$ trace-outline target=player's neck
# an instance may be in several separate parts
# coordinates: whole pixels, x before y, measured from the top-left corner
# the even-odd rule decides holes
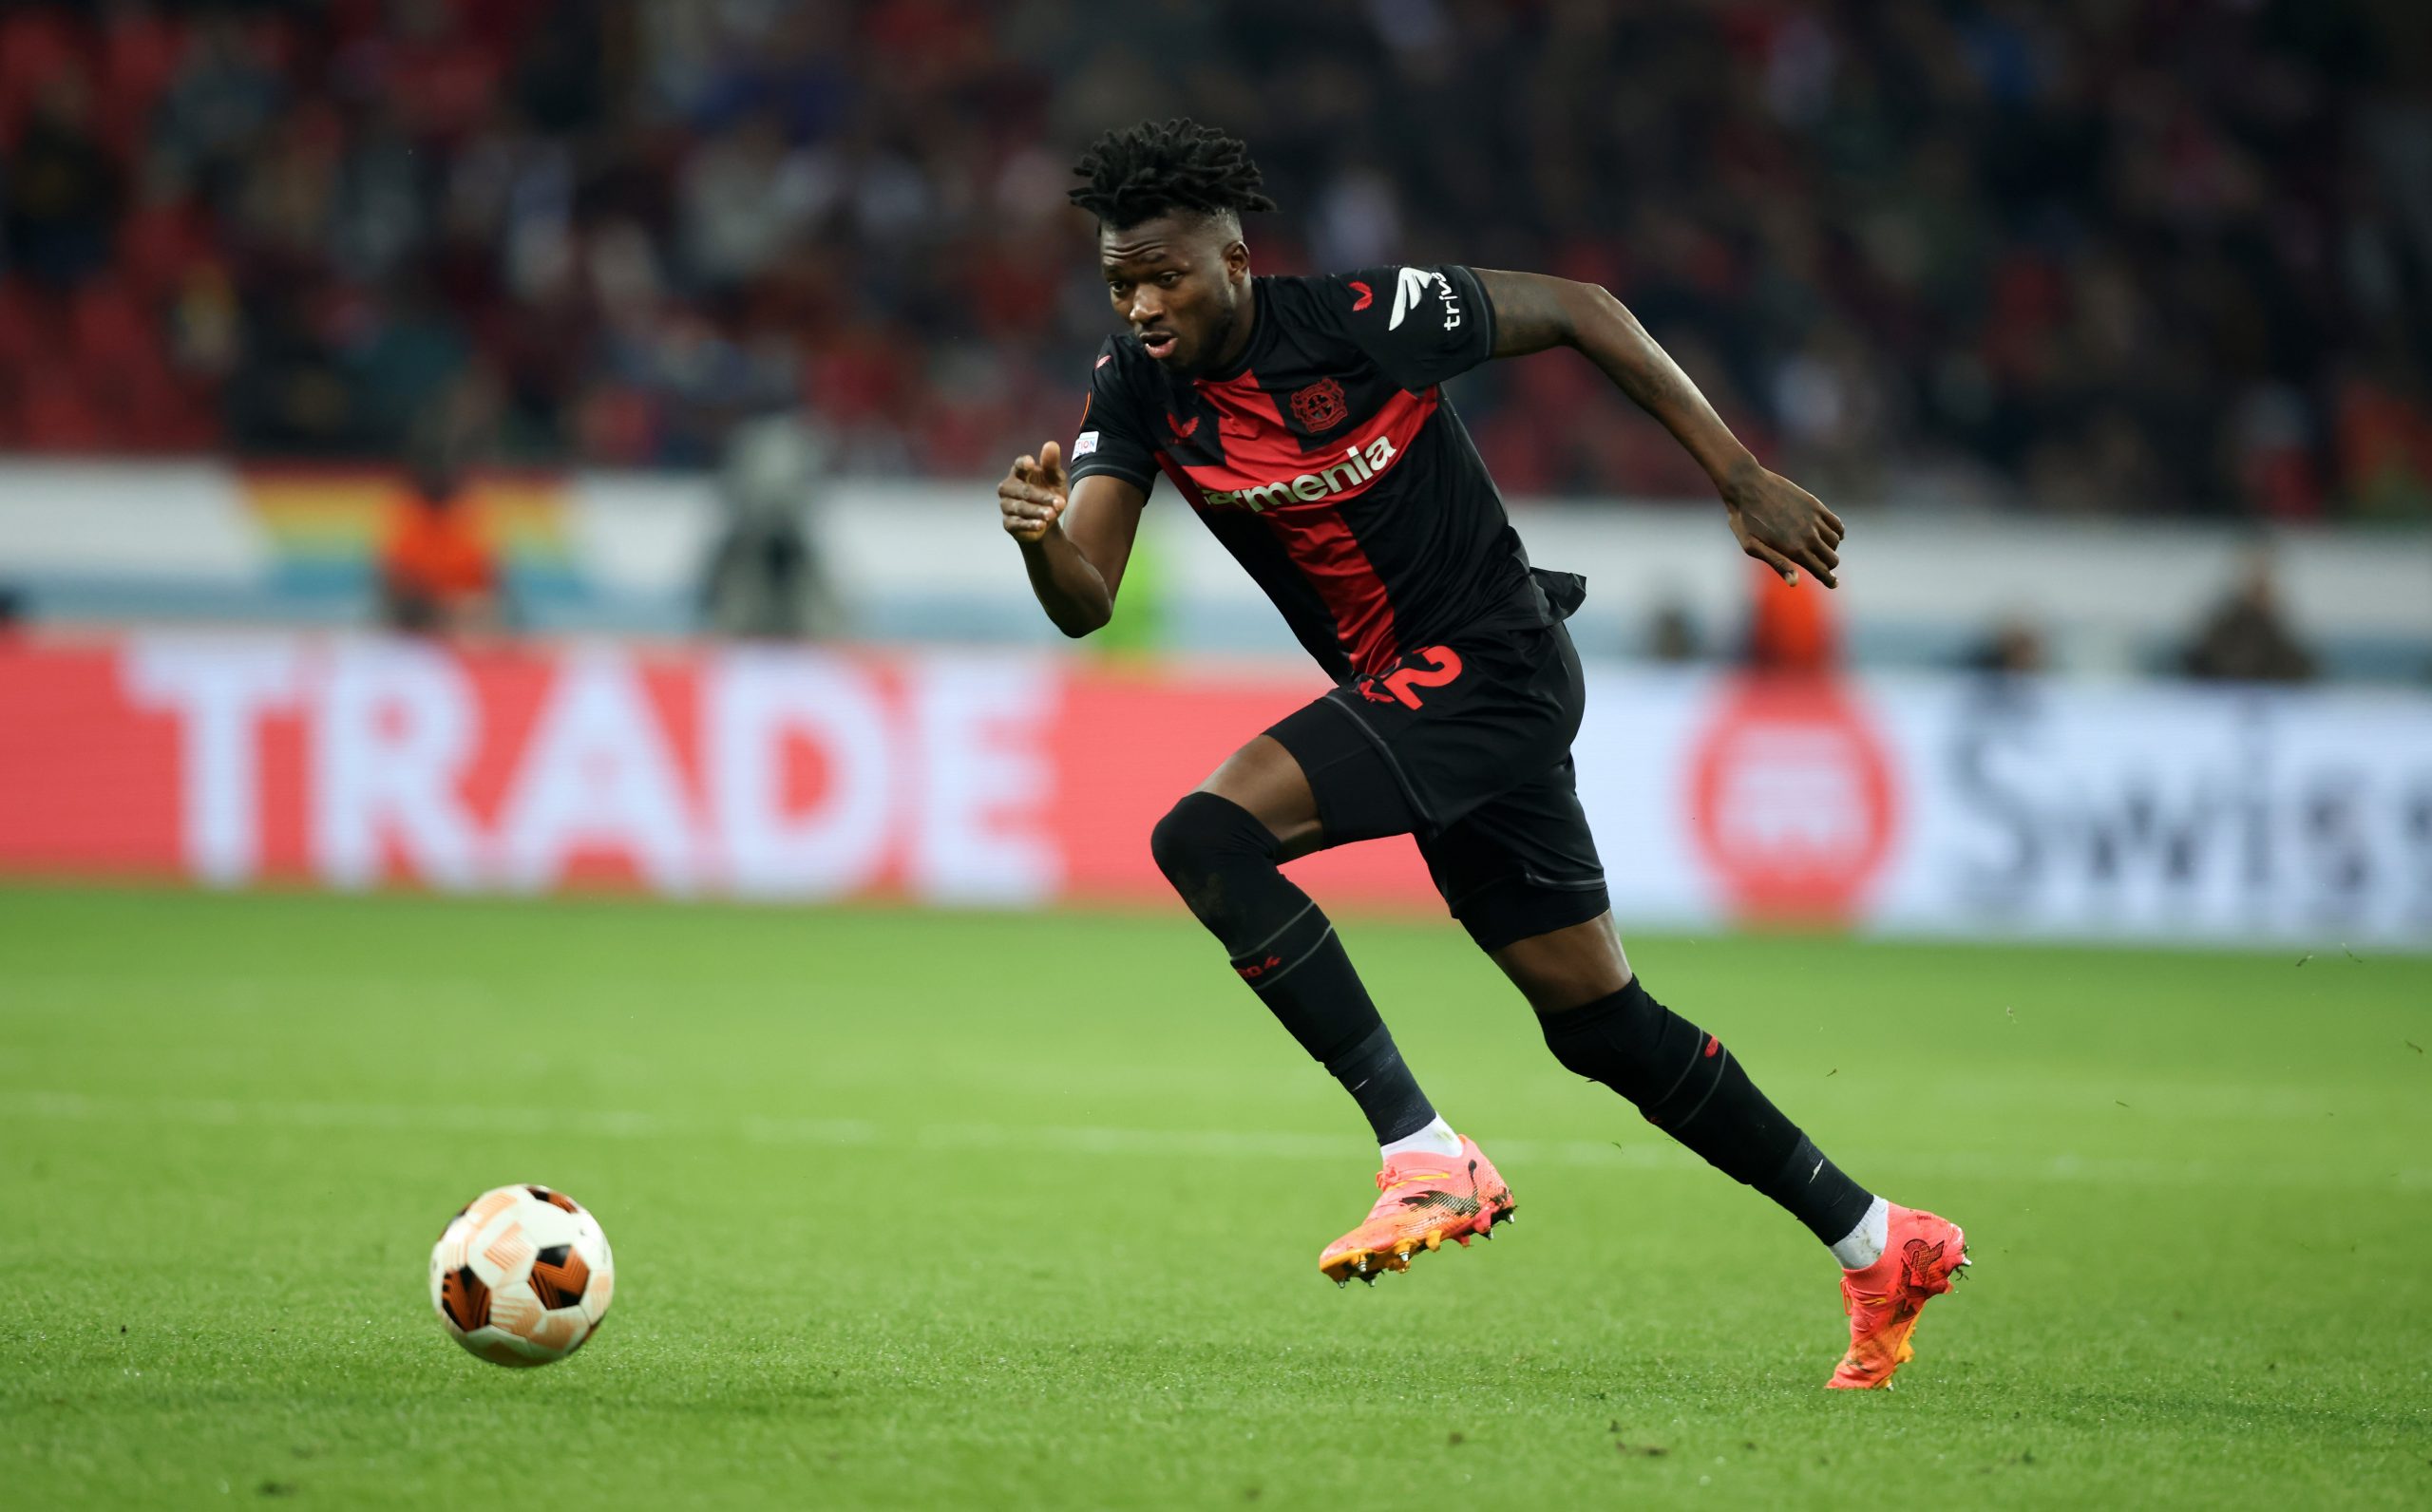
[[[1257,288],[1255,278],[1246,281],[1239,306],[1239,314],[1226,343],[1206,369],[1209,373],[1228,373],[1241,363],[1254,337],[1258,316]]]

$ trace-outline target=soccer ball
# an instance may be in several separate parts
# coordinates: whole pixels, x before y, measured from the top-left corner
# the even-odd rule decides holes
[[[613,1294],[613,1258],[603,1232],[591,1215],[566,1195],[540,1185],[510,1185],[485,1192],[461,1210],[446,1226],[432,1251],[429,1280],[432,1302],[449,1336],[478,1357],[502,1366],[529,1368],[566,1358],[586,1342],[607,1312]]]

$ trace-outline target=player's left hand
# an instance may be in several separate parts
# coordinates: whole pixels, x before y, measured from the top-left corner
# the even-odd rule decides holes
[[[1846,534],[1841,520],[1803,488],[1750,461],[1721,486],[1730,526],[1746,555],[1769,565],[1789,584],[1796,584],[1799,568],[1808,570],[1828,589],[1836,587],[1837,547]]]

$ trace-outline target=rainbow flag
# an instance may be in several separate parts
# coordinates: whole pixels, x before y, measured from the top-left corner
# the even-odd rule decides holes
[[[401,477],[368,471],[281,470],[250,471],[241,476],[240,491],[272,553],[272,579],[278,590],[318,594],[369,592],[382,543],[407,497]],[[498,554],[512,593],[522,594],[579,592],[580,587],[565,486],[547,476],[491,475],[476,477],[466,483],[465,504]]]

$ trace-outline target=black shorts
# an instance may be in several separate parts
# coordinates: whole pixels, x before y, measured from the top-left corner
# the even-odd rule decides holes
[[[1266,730],[1294,756],[1311,784],[1326,847],[1410,832],[1451,912],[1485,951],[1597,917],[1609,907],[1604,874],[1577,793],[1570,749],[1584,712],[1586,688],[1568,630],[1557,624],[1489,631],[1411,652],[1387,671],[1335,689]]]

